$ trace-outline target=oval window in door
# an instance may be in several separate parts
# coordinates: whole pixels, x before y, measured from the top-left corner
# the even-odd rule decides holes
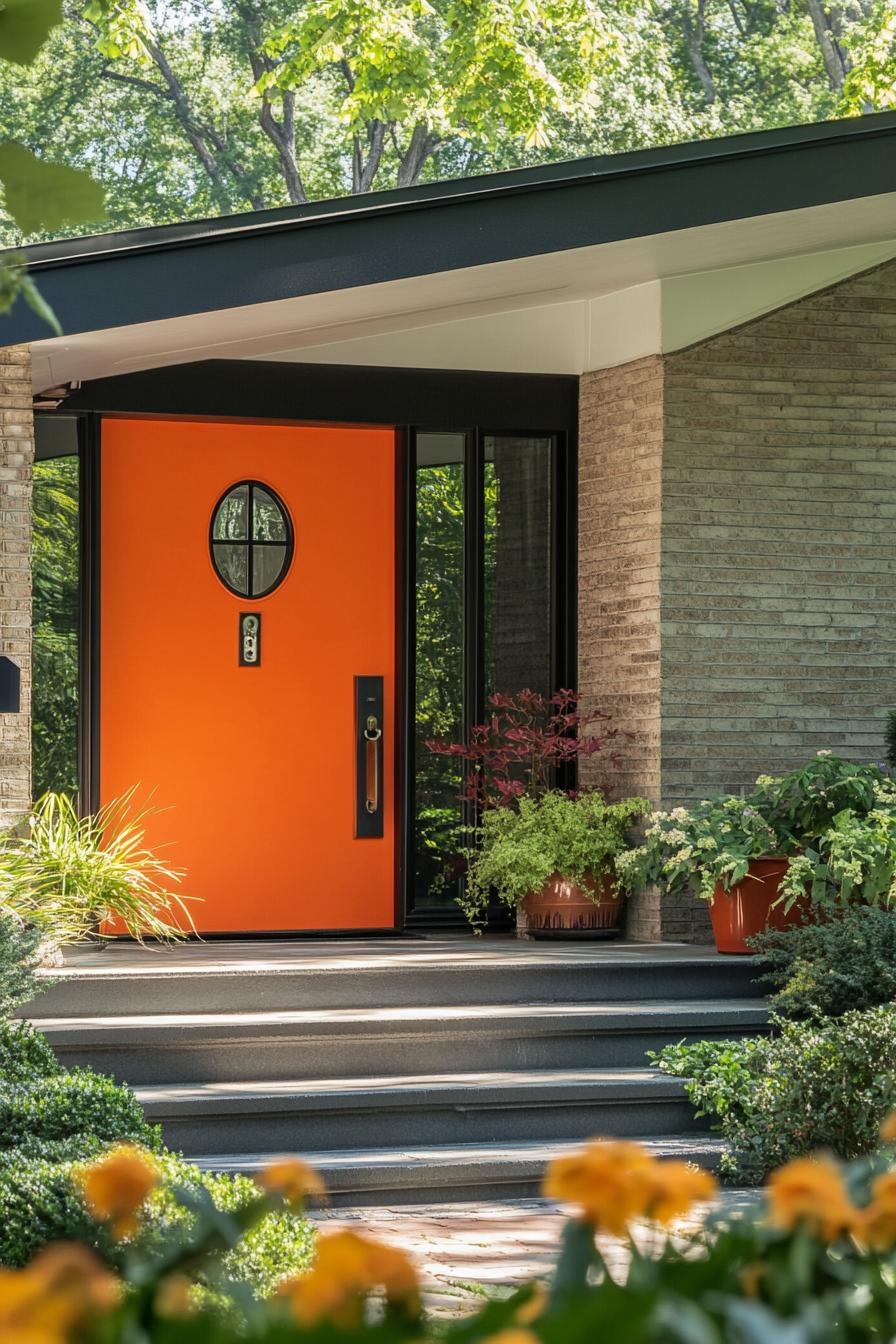
[[[238,596],[258,598],[268,595],[283,581],[291,561],[294,543],[292,523],[285,505],[275,491],[259,482],[247,479],[231,486],[218,501],[213,511],[210,532],[210,548],[212,561],[216,574],[227,589]]]

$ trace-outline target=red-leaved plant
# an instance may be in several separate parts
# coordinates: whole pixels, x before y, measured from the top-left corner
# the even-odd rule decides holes
[[[495,693],[487,699],[492,712],[488,720],[471,728],[469,743],[426,742],[427,749],[437,754],[457,757],[469,763],[461,796],[483,809],[512,806],[522,796],[537,797],[559,784],[561,767],[602,750],[619,732],[607,727],[600,736],[581,734],[581,729],[593,723],[611,718],[600,710],[586,716],[579,712],[579,694],[564,688],[548,698],[527,688],[513,695]]]

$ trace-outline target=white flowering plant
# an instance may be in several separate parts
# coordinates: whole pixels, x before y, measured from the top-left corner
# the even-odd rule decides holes
[[[856,764],[824,751],[805,766],[780,777],[760,775],[751,794],[741,797],[729,795],[703,801],[691,807],[653,813],[647,822],[643,846],[620,855],[616,865],[623,885],[630,890],[655,884],[675,893],[695,886],[698,897],[711,901],[718,885],[727,890],[745,877],[752,859],[783,857],[790,861],[778,895],[786,910],[808,895],[816,906],[842,906],[858,900],[874,904],[896,904],[896,785],[885,764]]]
[[[648,820],[643,846],[620,854],[615,861],[623,885],[631,890],[648,885],[658,885],[672,892],[684,891],[696,883],[698,896],[710,901],[719,882],[726,889],[745,877],[751,859],[776,852],[776,833],[757,809],[744,799],[727,796],[701,802],[690,808],[677,807],[667,812],[654,812]]]

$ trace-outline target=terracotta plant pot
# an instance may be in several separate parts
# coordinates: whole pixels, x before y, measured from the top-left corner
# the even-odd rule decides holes
[[[587,890],[595,891],[594,883],[589,880],[586,889],[569,882],[555,872],[545,883],[540,891],[528,893],[523,902],[529,936],[538,939],[556,939],[577,940],[610,939],[617,936],[620,917],[625,897],[614,892],[610,880],[604,879],[599,888],[600,898],[597,904]]]
[[[740,955],[752,955],[752,950],[745,940],[767,928],[782,929],[801,924],[803,916],[803,903],[797,902],[786,914],[782,905],[772,908],[779,895],[780,885],[788,866],[787,858],[764,858],[751,861],[746,878],[725,891],[721,884],[717,886],[710,907],[710,913],[717,950],[721,953]]]

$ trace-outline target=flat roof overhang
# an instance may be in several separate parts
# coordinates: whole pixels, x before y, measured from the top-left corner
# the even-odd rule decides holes
[[[62,323],[64,338],[48,338],[46,326],[22,303],[0,320],[0,344],[31,342],[46,354],[47,378],[95,377],[184,359],[283,352],[293,331],[332,332],[348,321],[401,322],[410,314],[440,314],[537,306],[604,293],[663,277],[896,237],[896,112],[572,162],[298,207],[37,245],[27,250],[34,277]]]

